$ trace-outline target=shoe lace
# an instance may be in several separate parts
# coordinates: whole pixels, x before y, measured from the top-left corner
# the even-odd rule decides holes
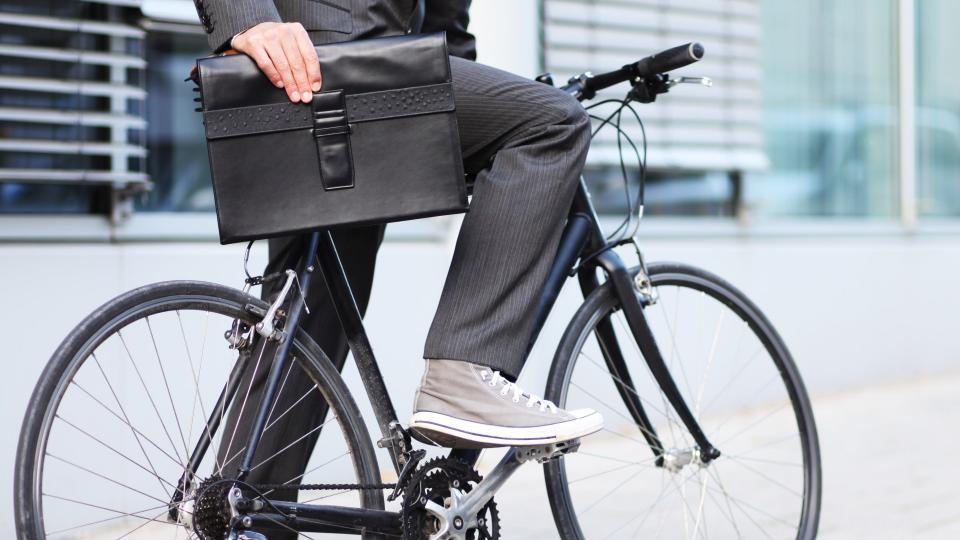
[[[521,396],[527,399],[526,405],[529,409],[538,405],[541,412],[549,411],[556,414],[559,408],[552,402],[525,391],[516,384],[503,377],[499,371],[491,371],[484,370],[480,373],[482,379],[493,388],[502,383],[503,387],[500,391],[500,396],[504,396],[512,392],[512,400],[515,404],[520,402]]]

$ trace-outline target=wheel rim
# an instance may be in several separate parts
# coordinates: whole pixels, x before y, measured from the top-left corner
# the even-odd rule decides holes
[[[168,503],[178,491],[177,483],[209,417],[215,413],[214,403],[238,357],[236,351],[229,350],[222,334],[236,317],[247,317],[237,304],[219,298],[180,296],[155,299],[131,307],[94,331],[68,363],[43,415],[33,462],[30,500],[38,537],[188,538],[197,536],[181,524],[170,524]],[[344,431],[336,414],[330,414],[321,423],[299,433],[284,433],[287,440],[295,442],[319,433],[317,448],[303,477],[277,478],[276,483],[320,482],[357,483],[358,464]],[[230,469],[238,464],[247,441],[224,421],[197,471],[197,481],[214,475],[229,476]],[[294,406],[272,403],[266,431],[284,428],[284,420],[303,403],[324,398],[312,379],[306,392],[296,394]],[[361,506],[361,496],[353,489],[311,496],[301,495],[301,501]],[[250,384],[241,381],[233,406],[256,408]],[[252,464],[254,471],[282,458],[293,444],[268,455],[259,454]],[[311,377],[296,361],[285,371],[282,388],[298,377]],[[251,355],[248,363],[265,365],[266,354]],[[302,359],[306,353],[297,342],[294,355]],[[230,413],[229,406],[217,415],[225,419]],[[187,504],[193,496],[188,488],[184,499]],[[228,449],[218,459],[216,448]]]
[[[576,353],[565,371],[560,392],[551,395],[565,408],[592,407],[605,415],[605,432],[585,439],[578,455],[548,467],[548,486],[553,497],[571,507],[569,527],[583,538],[808,538],[815,530],[819,496],[819,473],[815,432],[803,389],[785,347],[756,308],[718,279],[684,272],[652,270],[651,275],[659,301],[645,310],[661,351],[685,399],[711,441],[724,453],[718,460],[705,466],[699,463],[696,446],[656,386],[633,341],[622,313],[617,308],[610,318],[643,406],[665,446],[666,467],[655,467],[655,457],[617,393],[592,330],[605,313],[615,309],[611,295],[586,323],[574,349]]]

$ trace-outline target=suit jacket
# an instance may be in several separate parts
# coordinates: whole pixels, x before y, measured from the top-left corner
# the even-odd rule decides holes
[[[472,0],[193,0],[211,48],[217,53],[227,49],[233,36],[261,22],[301,22],[315,44],[319,44],[408,33],[446,31],[450,54],[473,60],[476,56],[475,38],[466,30],[469,22],[468,10]]]

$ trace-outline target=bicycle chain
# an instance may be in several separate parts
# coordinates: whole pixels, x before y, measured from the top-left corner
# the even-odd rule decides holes
[[[254,489],[264,491],[293,490],[301,491],[346,490],[381,490],[396,489],[397,483],[382,483],[380,484],[250,484]]]

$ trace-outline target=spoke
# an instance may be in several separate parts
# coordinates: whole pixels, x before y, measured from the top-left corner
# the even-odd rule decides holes
[[[96,437],[67,420],[58,414],[55,414],[55,418],[60,420],[104,447],[143,470],[149,474],[154,474],[151,470],[122,453]],[[159,476],[155,476],[171,487],[176,491],[181,491],[177,487]]]
[[[664,416],[667,422],[667,426],[670,431],[673,446],[678,446],[677,440],[684,440],[676,435],[675,428],[681,433],[684,429],[671,413],[672,407],[668,404],[664,392],[658,392],[663,409],[659,410],[651,404],[650,406],[657,412]],[[622,331],[627,335],[630,342],[637,355],[641,359],[645,358],[641,350],[640,352],[639,346],[629,330],[626,322],[623,317],[615,317],[621,327]],[[648,365],[648,372],[653,376],[651,371]],[[670,365],[672,366],[673,362],[671,359]],[[657,378],[653,377],[655,383]],[[639,395],[634,391],[634,395]],[[689,390],[689,382],[687,386]],[[659,383],[657,385],[659,389]]]
[[[685,531],[689,532],[689,524],[687,520],[688,515],[693,517],[694,513],[686,498],[686,486],[690,479],[696,476],[698,471],[692,469],[690,476],[689,476],[678,484],[676,489],[683,504],[682,508],[683,512],[682,514],[684,522],[684,527]],[[669,476],[671,482],[676,483],[676,478],[673,475]],[[688,537],[693,538],[688,533]]]
[[[787,402],[772,410],[757,420],[736,432],[735,434],[724,439],[722,443],[715,446],[722,447],[728,443],[759,424],[786,408],[791,403]],[[714,430],[714,433],[718,433],[722,426],[729,422],[734,416],[732,416]]]
[[[693,412],[695,417],[699,419],[701,411],[700,406],[702,402],[703,395],[708,377],[715,358],[717,346],[719,340],[720,332],[726,311],[721,307],[720,317],[718,320],[711,345],[710,351],[708,355],[707,362],[695,402]]]
[[[595,478],[609,474],[614,472],[621,471],[627,468],[644,465],[641,463],[630,463],[628,464],[619,466],[596,473],[590,474],[567,482],[568,485]]]
[[[724,454],[725,458],[736,460],[747,460],[762,463],[802,468],[804,465],[801,463],[791,462],[776,460],[748,457],[741,455]]]
[[[146,385],[145,380],[137,364],[134,360],[131,352],[121,331],[118,329],[117,334],[122,344],[127,356],[135,371],[143,389],[153,409],[168,440],[172,447],[174,453],[177,457],[177,461],[181,466],[184,462],[184,458],[180,457],[177,447],[172,438],[153,397]]]
[[[666,417],[667,413],[660,409],[653,403],[639,394],[636,390],[628,385],[619,377],[612,373],[604,366],[581,350],[580,354],[596,367],[619,383],[633,394],[645,404],[662,416]],[[588,392],[578,385],[577,385],[582,390],[586,393]],[[592,397],[597,398],[591,394],[588,393]],[[629,419],[631,423],[634,420]]]
[[[285,451],[294,446],[310,435],[318,431],[328,423],[338,417],[334,416],[304,434],[286,446],[269,457],[263,460],[255,466],[251,467],[250,472],[256,471],[256,469],[270,461]]]
[[[268,423],[273,416],[275,410],[278,405],[287,381],[296,363],[296,358],[292,357],[288,367],[287,371],[277,392],[273,403],[267,417]]]
[[[165,501],[157,497],[140,490],[111,478],[61,457],[47,452],[46,455],[57,460],[110,482],[142,495],[163,504],[167,504],[169,500]]]
[[[276,418],[267,424],[265,430],[270,428],[284,417],[289,413],[303,400],[312,392],[319,389],[315,383],[311,388],[310,388],[299,398],[282,413]]]
[[[42,493],[42,496],[106,511],[113,513],[118,515],[110,519],[117,519],[125,517],[133,517],[149,521],[156,521],[163,524],[179,526],[180,525],[169,522],[156,520],[140,515],[145,512],[151,512],[161,508],[167,509],[167,505],[150,507],[142,510],[128,512],[65,497],[48,493]],[[48,536],[87,526],[105,521],[104,519],[97,521],[49,533]]]
[[[575,453],[579,456],[586,456],[613,461],[626,464],[631,464],[631,465],[645,462],[646,460],[642,460],[641,462],[631,461],[626,460],[619,458],[583,451],[578,451]],[[656,456],[648,459],[655,459],[660,456]]]
[[[735,455],[742,458],[748,454],[751,454],[761,449],[780,444],[799,438],[800,433],[798,432],[766,442],[759,446],[755,446],[743,452]]]
[[[185,456],[189,457],[190,452],[187,446],[186,440],[173,398],[163,364],[160,355],[158,347],[152,327],[149,315],[143,319],[147,325],[156,356],[158,366],[160,369],[163,381],[170,404],[182,442]]]
[[[733,385],[746,371],[746,368],[753,363],[754,360],[759,357],[760,353],[766,350],[761,346],[756,351],[751,354],[734,375],[711,399],[703,408],[708,409]]]
[[[641,519],[640,525],[639,523],[637,530],[641,528],[646,521],[653,513],[652,511],[666,499],[665,495],[671,495],[680,488],[676,483],[672,482],[661,482],[661,488],[659,493],[654,498],[654,502],[646,508],[638,513],[633,517],[623,524],[609,533],[603,540],[613,537],[615,534],[635,521]],[[692,476],[692,474],[681,482],[681,485],[686,483]],[[586,510],[582,512],[578,512],[578,514],[585,514]]]
[[[235,453],[231,457],[225,461],[222,466],[225,467],[234,461],[238,457],[241,455],[246,448],[246,444]],[[268,431],[281,419],[292,410],[292,407],[287,409],[287,410],[271,423],[266,426],[264,430],[264,434]],[[335,417],[327,420],[317,428],[321,428],[331,421],[337,418]]]
[[[724,489],[720,492],[731,501],[759,528],[769,537],[770,535],[745,511],[744,506],[745,506],[764,516],[788,527],[796,530],[799,526],[790,523],[759,508],[738,497],[729,494],[728,490]],[[706,469],[715,476],[713,477],[722,488],[722,483],[719,475],[719,471],[715,469]]]
[[[207,331],[209,319],[209,311],[206,312],[203,335],[201,346],[199,362],[199,366],[195,368],[184,328],[180,311],[176,309],[176,314],[184,345],[184,349],[187,357],[193,379],[195,390],[188,429],[187,439],[192,441],[193,428],[195,421],[195,415],[198,404],[200,409],[208,437],[212,440],[212,435],[209,430],[209,426],[206,422],[208,416],[204,406],[199,383],[200,373],[202,372]],[[214,458],[216,462],[216,456],[214,453]],[[188,451],[187,456],[191,455]]]
[[[152,472],[157,479],[161,487],[169,498],[171,494],[161,482],[159,482],[160,476],[148,455],[136,431],[132,428],[132,424],[122,404],[119,399],[102,366],[95,354],[90,353],[100,373],[108,387],[124,418],[125,423],[131,427],[131,431],[135,440]]]
[[[634,473],[627,477],[606,493],[597,499],[580,513],[584,515],[597,506],[601,502],[625,485],[631,481],[642,472],[642,470]]]
[[[87,390],[74,380],[70,380],[70,384],[74,385],[121,422],[128,426],[133,430],[144,440],[152,445],[157,450],[173,462],[177,467],[181,467],[182,463],[167,452],[155,442],[126,421],[117,413],[93,395]]]
[[[238,414],[232,432],[226,451],[224,452],[224,456],[230,455],[230,451],[234,442],[238,428],[257,374],[264,352],[267,348],[267,344],[263,343],[260,349],[257,360],[254,366],[247,389]],[[228,462],[224,462],[220,466],[218,474],[222,476],[222,472]],[[225,407],[221,407],[221,422],[225,411]]]
[[[679,308],[682,288],[676,287],[677,291],[676,298],[676,303],[674,309],[674,321],[672,326],[666,315],[666,310],[660,301],[661,311],[664,315],[664,320],[668,330],[673,348],[672,351],[676,354],[672,354],[670,358],[670,368],[675,364],[678,364],[682,373],[687,390],[687,395],[691,397],[693,396],[692,388],[685,367],[685,361],[681,358],[677,341],[677,329],[679,329]]]
[[[655,434],[650,433],[650,431],[635,422],[632,418],[628,417],[618,410],[581,386],[578,383],[571,381],[570,385],[578,389],[588,396],[592,398],[615,414],[624,419],[631,426],[636,428],[643,433],[646,433],[655,438]],[[647,441],[643,441],[636,439],[632,439],[644,445],[648,445]]]
[[[749,471],[765,479],[769,482],[798,497],[803,498],[803,494],[764,473],[738,460],[733,460],[732,462]]]
[[[158,520],[167,512],[162,510],[160,513],[156,515],[148,521],[145,521],[132,530],[118,537],[116,540],[121,540],[126,537],[149,524],[152,522],[156,522],[163,523],[170,525],[178,525],[173,523]],[[182,528],[178,526],[174,528],[175,534],[175,538],[178,533]]]
[[[708,537],[707,532],[707,525],[704,523],[706,518],[703,512],[704,508],[705,499],[707,491],[707,487],[710,477],[698,474],[697,475],[697,479],[700,484],[700,496],[697,511],[697,516],[694,528],[694,537],[699,529],[702,533],[705,539]],[[701,530],[701,523],[703,527]]]
[[[724,496],[724,501],[727,507],[727,513],[724,512],[724,508],[716,498],[713,491],[707,490],[707,495],[717,507],[721,515],[729,521],[736,533],[738,539],[742,539],[742,535],[736,522],[733,511],[729,501]]]

